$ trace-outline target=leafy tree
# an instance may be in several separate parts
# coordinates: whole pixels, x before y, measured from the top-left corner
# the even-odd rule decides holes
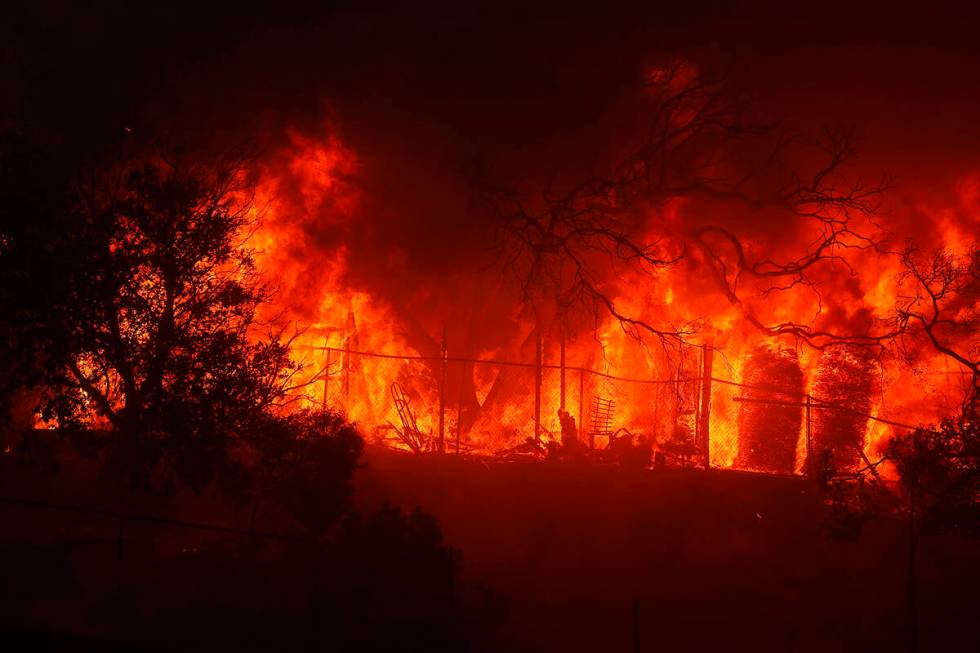
[[[27,351],[18,357],[25,362],[7,385],[27,384],[44,389],[38,408],[41,417],[64,431],[92,435],[114,469],[138,484],[153,478],[166,484],[181,482],[200,489],[222,471],[234,467],[233,448],[287,402],[296,388],[291,382],[298,368],[288,357],[289,342],[278,332],[260,332],[255,309],[267,296],[246,243],[253,216],[247,160],[187,164],[183,159],[152,155],[75,177],[51,208],[38,193],[31,193],[20,203],[26,218],[5,214],[0,270],[7,289],[2,297],[8,317],[2,320],[9,352]]]
[[[974,537],[980,536],[980,424],[974,404],[969,404],[960,418],[943,420],[938,429],[919,429],[892,439],[885,456],[894,462],[899,472],[902,488],[908,500],[910,517],[918,520],[921,528],[927,531],[954,533]]]

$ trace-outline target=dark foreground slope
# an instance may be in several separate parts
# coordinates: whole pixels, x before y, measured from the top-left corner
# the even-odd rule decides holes
[[[385,515],[322,551],[298,542],[265,539],[252,534],[251,513],[205,497],[177,497],[160,505],[133,494],[105,494],[79,464],[41,484],[36,475],[0,477],[0,494],[222,526],[234,532],[216,532],[156,521],[55,510],[0,501],[0,650],[267,651],[271,650],[698,651],[850,651],[905,650],[907,524],[882,518],[870,521],[857,541],[834,540],[827,531],[828,511],[814,485],[801,479],[690,470],[651,472],[573,463],[502,463],[404,455],[369,449],[357,478],[357,498],[363,515]],[[920,651],[978,651],[976,618],[980,568],[975,542],[923,536],[918,555]],[[378,509],[386,500],[408,510],[420,507],[438,518],[446,542],[462,552],[463,587],[454,582],[432,520],[404,521]],[[263,513],[253,526],[260,532],[292,532]],[[501,596],[508,604],[501,633]],[[639,646],[634,650],[634,605]]]
[[[816,487],[805,480],[721,472],[684,471],[644,472],[572,463],[488,463],[470,460],[420,458],[370,450],[359,478],[359,497],[365,508],[392,497],[407,510],[417,506],[439,517],[448,542],[462,549],[465,574],[510,597],[510,639],[517,649],[547,651],[630,651],[633,637],[633,599],[637,599],[640,650],[776,650],[781,651],[902,650],[905,643],[907,532],[904,523],[883,519],[871,520],[857,541],[836,541],[827,531],[828,512]],[[975,543],[924,536],[918,549],[920,650],[976,650],[980,563]]]

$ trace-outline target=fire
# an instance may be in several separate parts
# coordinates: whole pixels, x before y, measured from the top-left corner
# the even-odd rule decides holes
[[[249,242],[257,251],[256,260],[273,292],[274,301],[268,304],[260,317],[291,335],[292,354],[302,366],[300,407],[341,407],[356,421],[369,421],[376,424],[398,423],[397,411],[388,397],[391,380],[384,370],[383,358],[353,358],[349,352],[362,350],[380,354],[419,355],[401,336],[386,302],[365,291],[353,288],[346,282],[348,249],[344,241],[361,196],[348,179],[358,171],[358,158],[332,134],[318,140],[294,130],[287,130],[288,144],[263,164],[254,203],[258,228]],[[372,399],[356,408],[346,405],[351,394]],[[429,417],[421,415],[420,427],[431,428]]]
[[[300,406],[329,406],[343,411],[374,440],[407,449],[398,435],[407,427],[392,396],[393,383],[403,390],[422,436],[434,447],[441,435],[445,448],[489,454],[535,438],[558,441],[561,437],[558,410],[569,411],[577,423],[580,440],[604,449],[615,435],[597,431],[592,414],[598,401],[612,402],[614,434],[642,438],[663,450],[697,438],[701,411],[707,411],[711,466],[749,468],[745,414],[759,391],[741,387],[763,379],[746,364],[760,348],[788,351],[786,361],[802,377],[801,395],[768,395],[800,430],[788,439],[793,472],[804,473],[811,447],[830,412],[825,388],[837,364],[833,348],[819,351],[791,339],[765,336],[743,318],[749,311],[768,324],[795,323],[840,330],[870,328],[892,314],[908,283],[896,257],[869,250],[838,251],[842,261],[817,281],[832,294],[824,295],[817,285],[802,284],[747,296],[742,304],[732,303],[709,276],[704,258],[695,252],[683,263],[665,274],[621,273],[602,281],[620,313],[691,328],[686,344],[640,341],[610,315],[591,325],[564,324],[560,316],[543,321],[513,296],[512,332],[496,346],[461,349],[438,335],[439,316],[420,314],[416,326],[407,325],[404,308],[416,298],[391,296],[351,277],[349,238],[365,201],[357,180],[363,162],[331,131],[320,138],[291,129],[286,132],[286,145],[263,162],[255,203],[258,228],[252,237],[259,266],[275,289],[275,300],[265,310],[265,320],[297,331],[292,346],[295,357],[305,365]],[[958,378],[942,355],[917,349],[915,367],[887,354],[867,364],[877,371],[867,404],[847,407],[867,415],[854,419],[861,455],[874,460],[895,430],[887,422],[930,423],[951,407],[948,397]],[[961,217],[930,210],[947,247],[963,253],[971,242]],[[680,234],[699,209],[679,197],[656,209],[660,224]],[[980,214],[976,175],[959,183],[959,213]],[[714,354],[710,405],[700,402],[706,347]],[[768,240],[760,236],[746,238],[746,246],[763,252],[789,238],[811,238],[802,233]]]

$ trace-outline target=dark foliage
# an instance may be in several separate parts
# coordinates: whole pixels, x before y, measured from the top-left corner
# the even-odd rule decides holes
[[[267,414],[285,401],[296,366],[288,358],[288,345],[277,333],[263,332],[255,324],[255,310],[266,293],[255,272],[246,237],[254,217],[247,166],[239,159],[190,164],[154,153],[124,158],[124,163],[81,174],[51,176],[50,165],[26,144],[9,137],[2,156],[4,167],[13,169],[11,199],[4,208],[0,268],[4,359],[10,359],[2,389],[8,399],[17,387],[39,388],[38,415],[68,433],[85,433],[86,452],[103,454],[113,477],[138,485],[189,486],[199,490],[233,466],[231,449],[267,422]]]
[[[342,647],[354,650],[458,650],[464,642],[462,615],[459,610],[460,588],[456,582],[459,566],[459,553],[443,543],[441,531],[435,518],[419,511],[406,515],[396,508],[385,506],[378,512],[366,518],[354,515],[346,521],[337,538],[337,559],[346,563],[333,575],[321,579],[327,601],[335,605],[326,617],[329,631],[343,633]]]
[[[836,467],[832,450],[824,448],[820,450],[817,459],[810,463],[827,509],[822,525],[829,536],[835,540],[853,542],[859,540],[867,524],[877,517],[888,513],[894,504],[889,501],[890,495],[880,484],[867,482],[863,475],[841,475],[841,470]]]
[[[253,502],[252,525],[260,506],[267,502],[277,504],[313,535],[323,535],[349,508],[353,490],[352,475],[363,448],[363,441],[354,426],[337,413],[304,411],[283,416],[263,418],[249,434],[243,457],[249,464],[243,489]]]
[[[900,474],[902,486],[918,516],[920,527],[925,532],[943,532],[975,537],[980,536],[980,425],[975,406],[968,406],[961,418],[944,420],[937,430],[920,429],[893,439],[885,455],[895,462]]]
[[[8,609],[30,604],[45,614],[41,637],[33,637],[28,613],[22,637],[29,645],[117,647],[134,650],[470,650],[476,629],[501,618],[502,611],[464,610],[473,596],[458,582],[459,553],[444,544],[437,520],[418,511],[408,516],[390,507],[366,518],[352,512],[353,474],[364,445],[355,427],[333,411],[295,411],[289,343],[256,327],[255,311],[267,295],[254,270],[247,239],[253,217],[247,167],[238,161],[192,165],[151,154],[87,174],[56,174],[54,161],[25,140],[7,133],[0,151],[4,203],[0,202],[0,386],[4,409],[25,400],[57,430],[20,429],[17,460],[52,460],[65,442],[84,456],[102,460],[108,478],[155,491],[217,486],[251,508],[251,528],[305,533],[284,540],[203,538],[176,551],[159,543],[129,544],[114,562],[97,554],[83,572],[79,566],[93,544],[80,537],[31,554],[39,563],[5,570],[0,581],[0,599]],[[87,638],[50,601],[67,601],[84,607]],[[24,593],[33,586],[40,594],[36,603]]]
[[[50,600],[84,611],[88,636],[111,649],[143,651],[477,651],[505,618],[505,606],[495,595],[459,581],[459,553],[444,543],[437,520],[418,511],[408,515],[388,506],[378,512],[364,517],[351,513],[337,532],[325,538],[284,541],[209,537],[176,553],[130,546],[120,566],[108,565],[114,573],[93,575],[89,565],[100,560],[91,552],[80,551],[78,546],[3,548],[4,554],[19,555],[26,561],[19,569],[6,568],[0,583],[0,603],[8,614],[18,614],[28,628],[36,620],[21,613],[28,605],[47,606],[42,624],[71,624],[71,615]],[[32,647],[54,637],[24,631],[23,638]],[[73,627],[66,631],[65,642],[84,643]],[[39,592],[27,591],[41,581]],[[0,617],[0,628],[10,625]]]

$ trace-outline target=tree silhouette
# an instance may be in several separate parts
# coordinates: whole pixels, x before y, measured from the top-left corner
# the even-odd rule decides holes
[[[247,160],[191,163],[153,153],[74,178],[60,211],[52,211],[34,236],[25,229],[4,234],[10,250],[33,253],[4,261],[7,279],[41,280],[54,291],[37,299],[24,292],[4,297],[22,320],[9,328],[24,341],[40,343],[34,358],[39,371],[31,381],[43,390],[39,415],[64,431],[93,435],[113,468],[139,484],[154,477],[164,483],[182,482],[201,489],[224,467],[232,465],[232,444],[251,435],[269,412],[289,401],[296,370],[281,332],[262,332],[255,318],[256,307],[267,295],[254,267],[247,241],[253,216]]]
[[[932,349],[965,368],[970,376],[970,385],[964,393],[963,416],[973,414],[980,389],[980,307],[980,251],[974,241],[967,252],[959,253],[943,247],[926,253],[910,242],[901,253],[903,290],[896,298],[894,321],[896,331],[914,342],[925,340]]]
[[[922,428],[892,439],[886,451],[886,457],[894,462],[899,472],[902,487],[910,506],[909,510],[925,531],[954,533],[971,537],[980,537],[980,435],[980,425],[975,404],[970,404],[958,418],[944,419],[937,429]]]
[[[497,187],[487,194],[502,222],[501,256],[505,265],[515,273],[528,300],[555,305],[560,314],[582,307],[590,315],[609,314],[633,337],[651,336],[666,345],[681,345],[700,327],[699,320],[680,322],[661,316],[656,320],[633,314],[619,305],[607,286],[609,276],[635,273],[655,279],[688,261],[695,259],[725,297],[747,321],[768,336],[790,335],[819,347],[834,343],[877,344],[894,333],[835,333],[799,323],[770,323],[755,313],[746,299],[771,296],[799,287],[809,287],[819,297],[816,279],[820,268],[844,262],[843,251],[879,247],[869,235],[883,186],[847,182],[840,173],[854,152],[852,135],[845,130],[827,130],[818,138],[802,138],[753,118],[725,68],[719,72],[675,59],[651,70],[637,90],[635,104],[641,117],[630,144],[591,177],[557,190],[527,193]],[[747,210],[778,212],[781,219],[813,236],[804,246],[782,252],[779,258],[753,252],[742,235],[716,220],[682,227],[671,223],[669,208],[679,199],[725,204]]]

